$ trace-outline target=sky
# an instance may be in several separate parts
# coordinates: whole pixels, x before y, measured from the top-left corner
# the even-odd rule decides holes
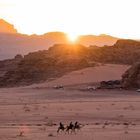
[[[101,34],[108,34],[114,36],[126,38],[132,38],[136,39],[140,38],[140,20],[139,16],[140,12],[140,0],[0,0],[0,18],[4,19],[9,22],[13,24],[18,31],[18,32],[26,34],[42,34],[47,32],[56,31],[60,31],[64,32],[68,34],[72,37],[76,37],[77,35],[84,34],[92,34],[96,35]]]

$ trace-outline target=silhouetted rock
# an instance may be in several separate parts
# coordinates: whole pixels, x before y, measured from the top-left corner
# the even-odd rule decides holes
[[[19,54],[17,55],[16,55],[14,59],[18,61],[22,60],[23,58],[23,56]]]
[[[135,63],[130,69],[129,69],[123,74],[122,79],[122,84],[123,88],[129,88],[127,89],[132,88],[140,88],[140,62]]]

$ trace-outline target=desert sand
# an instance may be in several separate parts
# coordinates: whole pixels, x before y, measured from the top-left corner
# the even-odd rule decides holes
[[[0,89],[0,140],[68,140],[140,140],[140,95],[137,91],[130,90],[112,89],[114,90],[100,89],[91,91],[87,90],[87,86],[95,86],[99,81],[106,80],[113,80],[120,79],[122,74],[129,68],[129,66],[119,65],[113,65],[109,64],[100,66],[88,68],[81,70],[72,72],[61,77],[53,80],[47,81],[44,83],[31,85],[31,86],[12,88],[6,88]],[[66,125],[73,121],[73,122],[77,121],[82,124],[81,130],[75,133],[69,134],[62,132],[58,134],[56,132],[60,121]],[[60,89],[56,89],[53,87],[57,85],[63,85],[64,88]]]

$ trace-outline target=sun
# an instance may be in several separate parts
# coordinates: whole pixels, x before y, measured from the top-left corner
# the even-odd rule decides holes
[[[68,41],[72,43],[76,43],[77,40],[79,35],[72,33],[68,33],[67,35]]]

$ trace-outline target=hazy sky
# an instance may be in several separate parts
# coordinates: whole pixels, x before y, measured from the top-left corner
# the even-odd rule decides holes
[[[45,33],[51,31],[62,31],[67,33],[73,36],[81,34],[101,34],[103,33],[126,38],[140,38],[140,0],[0,0],[0,17],[15,25],[19,32],[29,34],[35,34],[33,33],[40,34]]]

